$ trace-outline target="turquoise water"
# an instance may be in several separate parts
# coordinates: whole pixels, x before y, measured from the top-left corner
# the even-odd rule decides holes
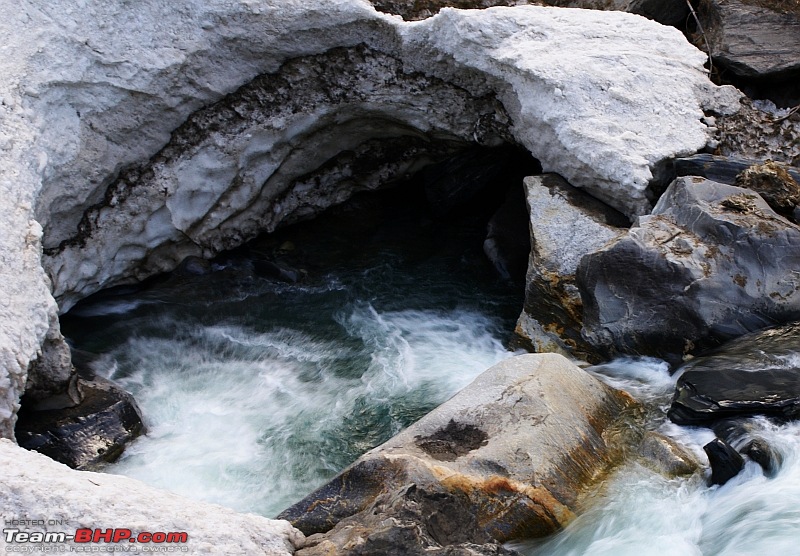
[[[101,355],[93,366],[96,372],[111,377],[136,396],[150,433],[134,443],[108,472],[127,475],[190,497],[272,517],[328,480],[365,451],[385,441],[458,391],[484,370],[512,353],[505,347],[521,304],[522,289],[500,281],[483,257],[484,224],[479,220],[436,222],[411,207],[392,203],[382,209],[345,211],[266,239],[217,263],[215,272],[202,276],[172,277],[137,293],[107,292],[82,304],[63,319],[63,330],[76,347]],[[301,283],[289,284],[256,275],[250,261],[260,253],[277,251],[307,273]]]

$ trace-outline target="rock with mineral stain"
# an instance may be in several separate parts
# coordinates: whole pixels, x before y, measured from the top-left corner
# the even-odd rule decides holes
[[[612,389],[561,356],[553,354],[532,354],[511,358],[489,369],[453,398],[386,443],[367,453],[333,480],[281,514],[307,535],[333,530],[313,541],[330,549],[330,554],[361,554],[354,548],[375,541],[374,529],[364,523],[381,523],[383,538],[402,537],[400,530],[417,528],[426,534],[413,537],[411,545],[390,553],[416,554],[420,549],[435,551],[443,547],[467,544],[485,545],[514,539],[546,536],[568,523],[575,516],[581,497],[620,460],[630,426],[619,427],[639,405],[624,393]]]
[[[791,215],[800,201],[800,185],[789,172],[789,168],[784,165],[769,160],[761,164],[756,164],[749,167],[737,175],[735,185],[755,191],[778,213],[787,216]]]
[[[800,318],[800,277],[795,272],[800,266],[800,227],[775,213],[761,197],[752,191],[709,181],[698,177],[681,177],[671,184],[651,214],[640,218],[628,233],[606,247],[582,258],[576,277],[584,305],[584,337],[599,350],[607,346],[610,352],[656,355],[678,363],[684,354],[719,345],[725,341],[762,328]]]
[[[527,208],[529,213],[530,251],[526,281],[525,303],[515,331],[519,344],[533,351],[559,353],[593,362],[598,362],[597,351],[581,337],[582,313],[582,302],[575,280],[575,273],[582,257],[601,248],[607,243],[625,233],[629,222],[622,214],[567,183],[563,178],[555,174],[527,177],[524,181]]]

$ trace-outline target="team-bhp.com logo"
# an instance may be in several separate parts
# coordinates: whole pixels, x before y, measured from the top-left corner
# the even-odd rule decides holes
[[[92,544],[105,543],[120,544],[125,543],[141,545],[136,547],[141,551],[154,552],[171,552],[186,551],[188,547],[175,545],[184,545],[188,540],[188,534],[184,532],[140,532],[135,534],[131,529],[124,528],[114,529],[97,529],[81,528],[76,530],[74,534],[58,532],[25,531],[19,529],[7,528],[2,530],[5,542],[24,546],[31,543],[60,543],[73,542],[80,545],[87,545],[85,550],[79,550],[82,547],[74,547],[80,551],[95,552],[99,550],[89,550]],[[8,550],[12,547],[7,545],[6,552],[29,552],[29,550]],[[173,550],[164,550],[165,545],[172,545]]]

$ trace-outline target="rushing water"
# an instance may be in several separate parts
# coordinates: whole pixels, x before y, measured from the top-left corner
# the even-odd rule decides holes
[[[212,501],[240,510],[272,516],[323,483],[367,449],[382,442],[443,401],[492,364],[512,354],[504,346],[521,302],[518,290],[497,282],[479,252],[483,229],[470,223],[435,224],[407,211],[394,211],[392,217],[368,218],[343,214],[329,229],[344,230],[333,236],[311,226],[274,239],[263,249],[272,249],[289,237],[297,244],[295,258],[309,268],[307,279],[296,285],[259,277],[244,258],[222,261],[213,274],[174,278],[137,293],[108,293],[80,306],[63,320],[64,330],[78,347],[102,354],[93,367],[135,393],[150,431],[108,469],[194,498]],[[754,426],[784,457],[777,475],[768,479],[757,465],[748,462],[744,472],[723,487],[708,487],[705,475],[669,479],[633,462],[614,475],[579,518],[562,532],[544,540],[514,546],[526,555],[722,555],[793,554],[800,545],[800,427],[755,419]],[[714,437],[708,429],[676,427],[664,419],[675,381],[663,361],[630,358],[592,369],[598,376],[647,403],[651,427],[681,441],[704,463],[703,445]]]
[[[107,293],[79,306],[63,322],[65,333],[81,349],[104,354],[92,366],[135,394],[150,432],[127,449],[121,460],[108,469],[188,496],[271,517],[325,482],[368,449],[393,436],[470,382],[476,375],[511,354],[505,346],[521,303],[521,290],[499,281],[482,255],[483,224],[474,221],[437,223],[407,208],[392,206],[390,211],[372,219],[359,212],[302,227],[258,248],[269,250],[289,237],[296,245],[289,256],[309,266],[307,279],[295,285],[257,276],[246,259],[234,257],[206,276],[177,277],[135,294]],[[333,225],[341,234],[325,233]]]
[[[751,419],[754,430],[783,456],[783,464],[775,476],[767,478],[758,464],[748,461],[743,472],[723,486],[708,486],[707,475],[697,474],[688,478],[667,478],[636,463],[631,463],[614,475],[586,511],[563,531],[543,541],[523,543],[515,547],[526,556],[672,555],[684,556],[796,554],[800,545],[800,424],[777,425],[763,418]],[[606,381],[631,393],[648,404],[653,428],[678,440],[692,451],[700,462],[708,464],[701,447],[715,437],[707,428],[681,427],[667,422],[663,416],[671,399],[675,378],[668,375],[666,363],[648,359],[628,359],[593,368]]]

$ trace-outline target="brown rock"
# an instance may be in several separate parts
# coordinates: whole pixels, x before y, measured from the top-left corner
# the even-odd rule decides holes
[[[483,546],[512,539],[546,536],[572,521],[583,495],[619,461],[628,439],[621,426],[639,405],[626,394],[609,387],[555,353],[515,356],[489,369],[453,398],[386,443],[367,453],[332,481],[281,514],[307,535],[334,529],[323,537],[312,537],[318,554],[415,553],[472,544]],[[372,542],[376,551],[361,551]],[[412,544],[392,553],[402,542]]]

